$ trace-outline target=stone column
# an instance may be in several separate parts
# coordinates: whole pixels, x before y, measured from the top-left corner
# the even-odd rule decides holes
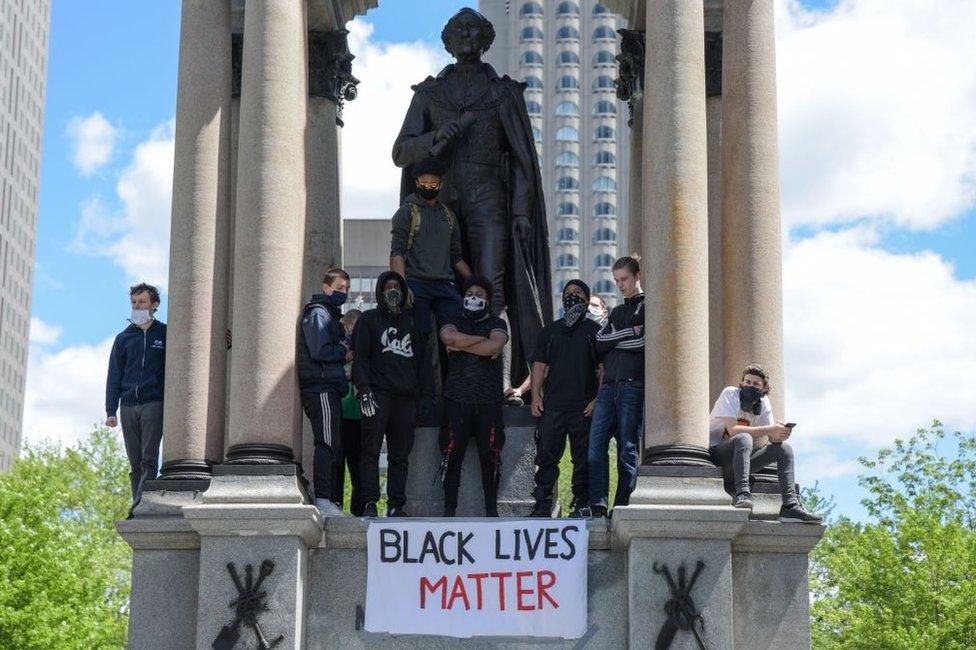
[[[184,0],[182,7],[176,126],[170,257],[167,366],[166,370],[162,476],[171,479],[208,478],[210,465],[222,459],[226,346],[227,306],[226,296],[229,225],[229,145],[231,77],[230,1]]]
[[[228,329],[233,333],[234,248],[235,236],[236,207],[240,114],[240,103],[243,33],[232,33],[232,78],[230,168],[230,210],[231,216],[229,248],[229,264],[227,292],[228,308]],[[234,353],[233,347],[228,351],[226,376],[230,377]],[[230,403],[230,383],[226,382],[224,392],[226,405]],[[225,408],[225,433],[229,423],[230,408]],[[225,434],[224,445],[221,455],[223,459],[229,443]]]
[[[722,174],[722,236],[724,363],[725,382],[736,383],[743,367],[757,361],[770,371],[774,387],[770,395],[776,418],[784,418],[784,381],[781,230],[779,206],[775,45],[773,0],[743,0],[726,3],[724,17],[722,129],[724,143],[735,145],[723,147]]]
[[[706,88],[706,117],[708,172],[708,259],[709,305],[709,394],[706,406],[709,410],[720,392],[727,385],[724,370],[724,344],[722,310],[722,222],[721,203],[722,121],[721,66],[722,36],[721,31],[705,30]],[[706,10],[706,24],[708,19]],[[718,19],[720,25],[721,15]]]
[[[300,288],[306,198],[305,147],[307,88],[305,5],[304,0],[249,0],[245,13],[235,232],[233,312],[235,354],[232,363],[227,461],[231,463],[292,463],[299,405],[295,358],[296,324],[301,303]]]
[[[683,0],[663,0],[647,4],[644,125],[653,125],[653,133],[643,140],[644,171],[643,175],[644,219],[642,267],[648,270],[644,275],[646,299],[645,406],[645,443],[644,464],[711,465],[707,452],[708,412],[702,407],[708,401],[708,272],[705,264],[708,248],[704,35],[702,3]]]

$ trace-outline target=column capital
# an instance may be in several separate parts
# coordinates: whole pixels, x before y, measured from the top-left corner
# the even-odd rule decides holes
[[[705,66],[706,88],[706,97],[720,97],[722,94],[722,57],[723,35],[721,31],[707,31],[705,33]]]
[[[357,86],[359,81],[352,73],[352,62],[355,57],[349,50],[347,41],[348,29],[330,31],[309,31],[308,36],[308,70],[309,74],[308,85],[310,97],[324,97],[335,103],[337,107],[336,124],[343,126],[341,115],[344,102],[354,100],[357,95]]]
[[[617,97],[621,100],[627,102],[629,113],[628,126],[633,126],[634,106],[641,99],[644,83],[645,31],[630,29],[618,29],[621,38],[620,53],[615,57],[618,62],[618,75],[615,81]]]

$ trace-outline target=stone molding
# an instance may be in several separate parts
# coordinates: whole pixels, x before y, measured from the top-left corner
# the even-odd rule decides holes
[[[748,520],[748,511],[727,507],[675,505],[628,505],[614,508],[611,526],[612,549],[627,550],[632,540],[651,538],[679,539],[683,538],[700,539],[734,540]]]
[[[751,520],[743,528],[740,534],[733,540],[732,547],[733,552],[808,554],[819,542],[826,530],[826,526],[800,523],[786,523]]]
[[[347,40],[348,30],[343,29],[334,31],[309,31],[308,36],[308,85],[310,97],[320,97],[328,99],[336,104],[336,124],[342,126],[341,112],[345,102],[354,100],[357,95],[357,86],[359,81],[352,73],[352,62],[355,57],[349,50]]]

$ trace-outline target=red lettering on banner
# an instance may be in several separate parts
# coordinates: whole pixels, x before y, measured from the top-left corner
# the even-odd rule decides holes
[[[476,583],[476,610],[483,610],[482,580],[489,577],[489,573],[473,573],[466,576],[470,579],[474,580]]]
[[[441,609],[446,609],[447,589],[447,576],[442,576],[433,584],[425,577],[421,577],[420,582],[420,607],[424,609],[426,605],[426,595],[425,591],[429,591],[433,595],[437,589],[441,589]]]
[[[544,598],[550,602],[554,608],[558,609],[558,604],[547,591],[556,584],[556,576],[552,571],[546,570],[538,571],[537,577],[538,609],[543,609],[543,600]],[[548,581],[543,580],[548,577]]]
[[[523,596],[529,596],[533,594],[532,588],[523,588],[522,582],[524,578],[531,576],[534,572],[530,571],[521,571],[516,573],[516,577],[517,609],[520,611],[531,611],[536,608],[530,604],[526,606],[523,601]]]
[[[499,590],[499,611],[505,611],[505,595],[504,582],[505,578],[512,576],[512,572],[492,572],[489,577],[498,578]]]
[[[458,575],[455,580],[455,582],[450,595],[450,599],[447,604],[446,609],[453,609],[454,603],[457,598],[463,599],[465,610],[470,610],[470,605],[462,576]]]

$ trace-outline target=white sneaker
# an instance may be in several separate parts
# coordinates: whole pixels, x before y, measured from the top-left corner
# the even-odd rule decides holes
[[[322,515],[324,517],[345,517],[350,516],[341,509],[338,505],[327,499],[315,498],[315,505]]]

